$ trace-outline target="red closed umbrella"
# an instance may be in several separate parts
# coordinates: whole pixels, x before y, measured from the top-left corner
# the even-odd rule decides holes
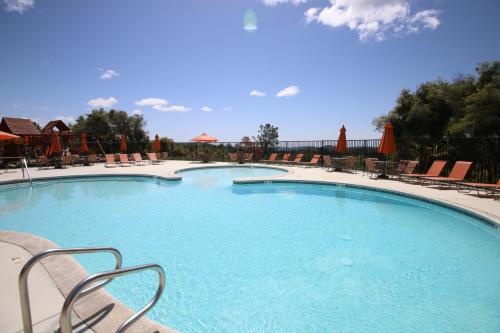
[[[85,154],[89,152],[89,148],[88,148],[86,135],[83,131],[81,134],[81,138],[80,150],[79,148],[80,153]]]
[[[60,154],[62,153],[62,149],[58,136],[56,132],[52,132],[51,137],[51,144],[48,153],[49,156],[56,154]]]
[[[121,137],[120,144],[120,148],[119,148],[121,152],[125,152],[127,151],[127,147],[126,140],[125,132],[122,132]]]
[[[344,126],[341,127],[340,132],[336,147],[336,152],[339,153],[346,153],[347,151],[347,150],[346,130]]]
[[[161,151],[161,146],[160,139],[158,134],[156,134],[155,139],[155,141],[153,143],[153,150],[158,153],[159,152]]]
[[[384,127],[384,131],[380,144],[378,148],[378,152],[382,154],[389,155],[395,152],[396,150],[395,144],[393,127],[392,123],[388,122],[387,122]]]

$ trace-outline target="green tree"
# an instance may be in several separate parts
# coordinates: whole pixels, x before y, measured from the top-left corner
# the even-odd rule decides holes
[[[260,125],[257,137],[257,141],[264,152],[267,152],[268,148],[276,146],[279,142],[278,127],[273,126],[269,123],[264,125]]]

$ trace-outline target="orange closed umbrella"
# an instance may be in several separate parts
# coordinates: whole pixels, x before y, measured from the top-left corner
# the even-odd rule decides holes
[[[19,136],[12,134],[6,132],[0,131],[0,140],[8,140],[21,138]]]
[[[62,153],[62,149],[58,136],[56,132],[52,132],[51,137],[51,143],[48,154],[50,156],[56,154],[60,154]]]
[[[382,154],[388,155],[394,153],[396,150],[395,144],[394,137],[393,125],[389,122],[387,122],[384,128],[384,132],[378,149],[378,152]]]
[[[213,142],[217,142],[218,140],[217,138],[209,136],[205,133],[202,133],[202,134],[192,139],[191,140],[191,141],[200,143],[205,142],[211,143]]]
[[[346,153],[347,151],[347,150],[346,130],[344,126],[341,127],[340,132],[336,147],[336,152],[339,153]]]
[[[88,148],[86,135],[83,131],[81,134],[80,142],[81,140],[80,149],[80,153],[87,153],[89,152],[89,148]]]
[[[127,147],[126,140],[125,132],[122,132],[121,136],[120,145],[120,150],[121,152],[125,152],[127,151]]]
[[[153,144],[153,150],[156,152],[160,152],[161,148],[160,138],[159,138],[158,134],[156,134],[154,143]]]

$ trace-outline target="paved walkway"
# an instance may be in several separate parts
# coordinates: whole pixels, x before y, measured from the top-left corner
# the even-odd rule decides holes
[[[392,180],[370,179],[360,173],[327,172],[319,168],[285,167],[290,173],[266,178],[282,181],[290,180],[301,181],[329,182],[354,185],[400,192],[442,202],[475,212],[489,218],[500,226],[500,201],[457,192],[456,190],[443,190],[404,183]],[[71,257],[64,256],[57,258],[45,259],[42,265],[35,266],[31,272],[29,282],[31,294],[33,321],[35,325],[35,332],[54,332],[58,326],[59,314],[64,298],[74,285],[87,274]],[[48,241],[32,235],[0,231],[0,333],[22,332],[22,323],[20,311],[17,277],[22,266],[30,256],[42,250],[57,246]],[[102,165],[61,169],[40,170],[35,168],[29,169],[33,179],[99,175],[148,175],[172,179],[180,179],[174,171],[186,168],[214,166],[227,166],[229,163],[217,163],[203,164],[185,161],[169,161],[161,165],[106,168]],[[86,332],[113,332],[119,324],[131,314],[130,310],[115,300],[106,291],[101,290],[96,294],[75,307],[74,322],[80,324],[78,331],[88,325],[91,329]],[[174,332],[144,318],[141,322],[131,327],[130,332]],[[23,178],[20,169],[8,172],[0,174],[0,184],[17,181]],[[100,322],[94,318],[111,306],[113,315]]]

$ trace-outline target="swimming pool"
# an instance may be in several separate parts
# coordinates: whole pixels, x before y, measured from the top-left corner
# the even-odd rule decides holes
[[[500,332],[500,233],[470,216],[433,204],[387,193],[346,187],[302,184],[264,184],[232,185],[232,179],[248,176],[256,177],[277,174],[277,169],[220,168],[181,172],[182,182],[169,182],[158,179],[135,177],[80,179],[40,183],[32,188],[18,187],[0,190],[0,229],[30,232],[47,238],[63,246],[115,246],[123,252],[125,266],[150,262],[161,263],[167,274],[166,290],[161,301],[148,315],[152,319],[184,332]],[[154,274],[114,280],[108,289],[127,305],[137,309],[147,302],[154,291]],[[77,258],[90,272],[111,268],[113,259],[103,255]]]

